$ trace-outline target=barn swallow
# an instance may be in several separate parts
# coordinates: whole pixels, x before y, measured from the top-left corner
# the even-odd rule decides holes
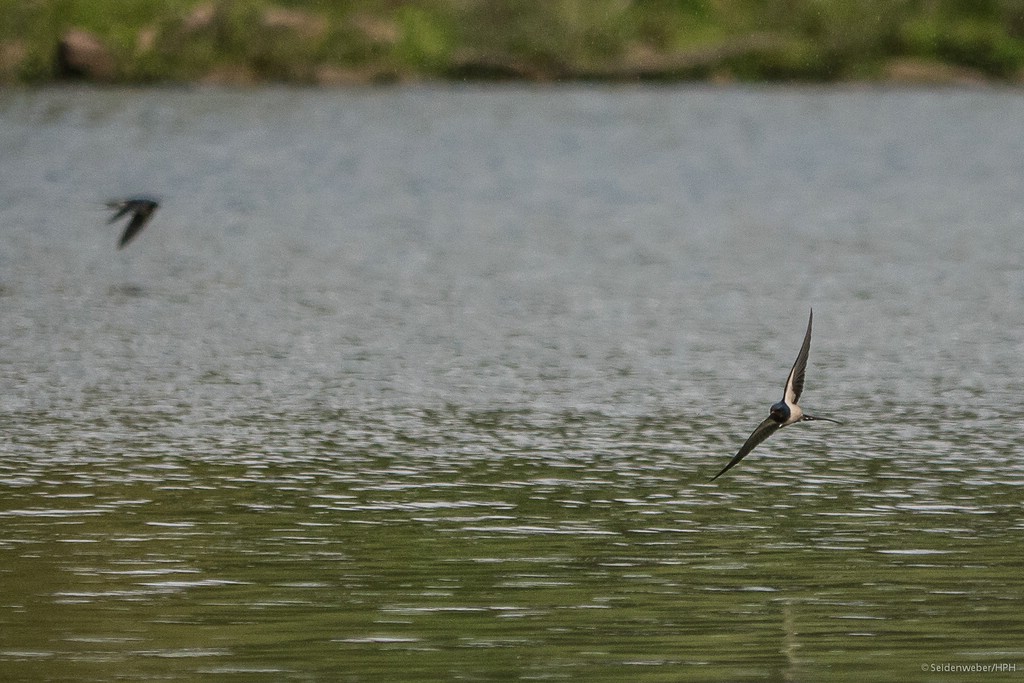
[[[803,342],[796,360],[787,378],[782,399],[771,406],[769,416],[757,426],[733,458],[712,480],[716,479],[735,465],[747,455],[758,445],[779,429],[800,421],[824,420],[840,424],[836,419],[807,415],[797,403],[804,386],[804,378],[810,347],[813,313],[812,309]]]
[[[113,216],[109,219],[108,224],[113,223],[124,216],[130,213],[132,217],[120,238],[118,245],[119,250],[128,244],[142,229],[151,218],[159,205],[158,200],[148,197],[132,197],[120,200],[112,200],[105,203],[108,208],[116,210]]]

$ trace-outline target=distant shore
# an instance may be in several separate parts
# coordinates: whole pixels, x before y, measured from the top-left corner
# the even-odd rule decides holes
[[[427,0],[415,4],[382,0],[332,4],[308,0],[154,0],[123,3],[119,0],[40,1],[0,0],[0,84],[37,84],[68,81],[126,84],[197,83],[244,85],[290,83],[328,86],[439,80],[484,80],[634,82],[835,82],[854,81],[951,85],[1024,84],[1024,10],[1009,2],[990,1],[793,0],[769,4],[752,0],[670,2],[666,0]]]

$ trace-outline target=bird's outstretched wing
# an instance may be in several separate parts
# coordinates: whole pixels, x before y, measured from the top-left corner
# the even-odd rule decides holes
[[[781,427],[780,423],[769,417],[759,424],[729,463],[711,480],[713,481],[730,469],[752,451],[755,447],[766,439]]]
[[[810,347],[813,313],[813,309],[809,317],[808,324],[804,339],[798,356],[787,378],[784,393],[784,398],[787,403],[796,404],[803,390],[805,373]]]
[[[150,218],[154,210],[152,207],[143,206],[136,208],[129,223],[120,238],[118,248],[122,248],[138,234]]]

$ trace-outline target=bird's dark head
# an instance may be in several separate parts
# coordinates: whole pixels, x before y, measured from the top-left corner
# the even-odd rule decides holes
[[[770,411],[770,417],[777,422],[781,424],[785,422],[790,418],[791,412],[789,406],[783,401],[779,401],[771,406]]]

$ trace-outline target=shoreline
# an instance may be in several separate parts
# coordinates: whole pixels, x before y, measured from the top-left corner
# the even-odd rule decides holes
[[[135,81],[54,78],[49,80],[24,82],[0,80],[0,93],[50,89],[159,89],[188,91],[208,89],[244,90],[293,88],[315,90],[378,89],[413,87],[491,88],[513,87],[558,88],[591,87],[620,88],[702,88],[835,90],[839,91],[903,89],[967,91],[974,90],[1024,92],[1024,82],[985,78],[976,74],[947,75],[946,65],[936,64],[934,73],[926,69],[921,76],[905,77],[852,78],[832,80],[779,79],[775,80],[745,80],[722,78],[605,79],[573,76],[551,79],[452,77],[437,77],[417,75],[377,77],[354,76],[320,81],[258,79],[234,70],[216,71],[192,80],[165,80]]]

